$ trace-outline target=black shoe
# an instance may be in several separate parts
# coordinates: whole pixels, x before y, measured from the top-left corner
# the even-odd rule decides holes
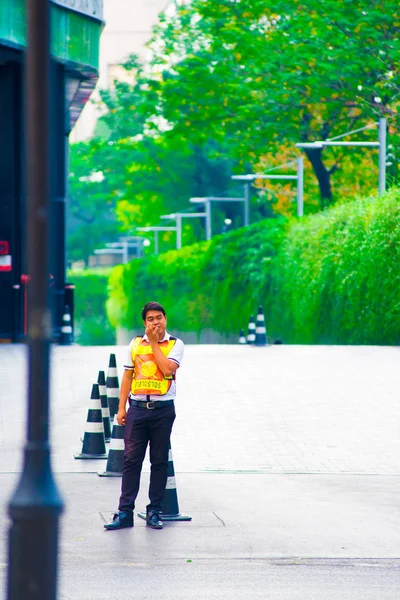
[[[160,513],[155,511],[152,511],[147,514],[146,519],[146,525],[154,529],[161,529],[163,528],[163,524],[161,518]]]
[[[105,530],[115,530],[125,528],[133,528],[133,511],[125,512],[119,511],[118,513],[114,514],[113,521],[110,523],[104,525]]]

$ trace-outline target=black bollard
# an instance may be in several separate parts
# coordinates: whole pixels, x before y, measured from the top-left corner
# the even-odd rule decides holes
[[[60,342],[61,345],[72,345],[72,327],[70,310],[68,304],[64,309],[62,320],[62,324]]]

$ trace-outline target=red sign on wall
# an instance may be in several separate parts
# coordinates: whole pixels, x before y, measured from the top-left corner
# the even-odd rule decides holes
[[[10,253],[9,252],[9,245],[8,241],[6,241],[0,240],[0,272],[7,272],[12,270],[12,258]]]

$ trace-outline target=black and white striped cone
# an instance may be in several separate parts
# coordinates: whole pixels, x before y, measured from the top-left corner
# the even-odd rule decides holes
[[[169,445],[168,466],[168,475],[167,482],[161,507],[161,521],[191,521],[193,517],[182,515],[179,511],[174,468],[172,455],[171,444]],[[141,512],[137,515],[145,521],[146,517],[146,512]]]
[[[72,325],[70,311],[68,304],[64,309],[64,312],[62,318],[62,323],[60,341],[60,345],[72,345]]]
[[[98,377],[98,381],[100,396],[104,429],[105,442],[107,443],[110,442],[111,437],[111,433],[110,416],[107,396],[105,375],[104,371],[99,371]]]
[[[253,344],[255,343],[256,333],[256,326],[254,321],[254,317],[255,316],[251,315],[250,320],[248,326],[247,343],[249,344]]]
[[[116,415],[114,419],[107,463],[105,471],[96,473],[101,477],[121,477],[122,473],[124,457],[124,436],[125,426],[118,424]]]
[[[98,384],[93,384],[87,419],[82,448],[82,453],[74,455],[75,459],[107,459],[104,435],[104,429],[99,388]]]
[[[262,305],[259,305],[256,323],[256,327],[255,344],[257,346],[267,346],[267,335]]]
[[[106,385],[110,417],[111,421],[118,412],[119,398],[119,385],[117,369],[116,360],[115,354],[110,354],[109,365],[107,375],[107,380]]]
[[[239,339],[239,344],[247,344],[246,335],[245,337],[244,330],[242,329],[240,330]]]

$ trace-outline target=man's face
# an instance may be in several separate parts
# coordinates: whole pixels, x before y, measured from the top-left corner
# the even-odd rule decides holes
[[[146,319],[144,323],[146,329],[155,330],[158,334],[160,339],[163,337],[166,329],[167,322],[166,318],[161,311],[155,310],[149,310],[146,315]]]

